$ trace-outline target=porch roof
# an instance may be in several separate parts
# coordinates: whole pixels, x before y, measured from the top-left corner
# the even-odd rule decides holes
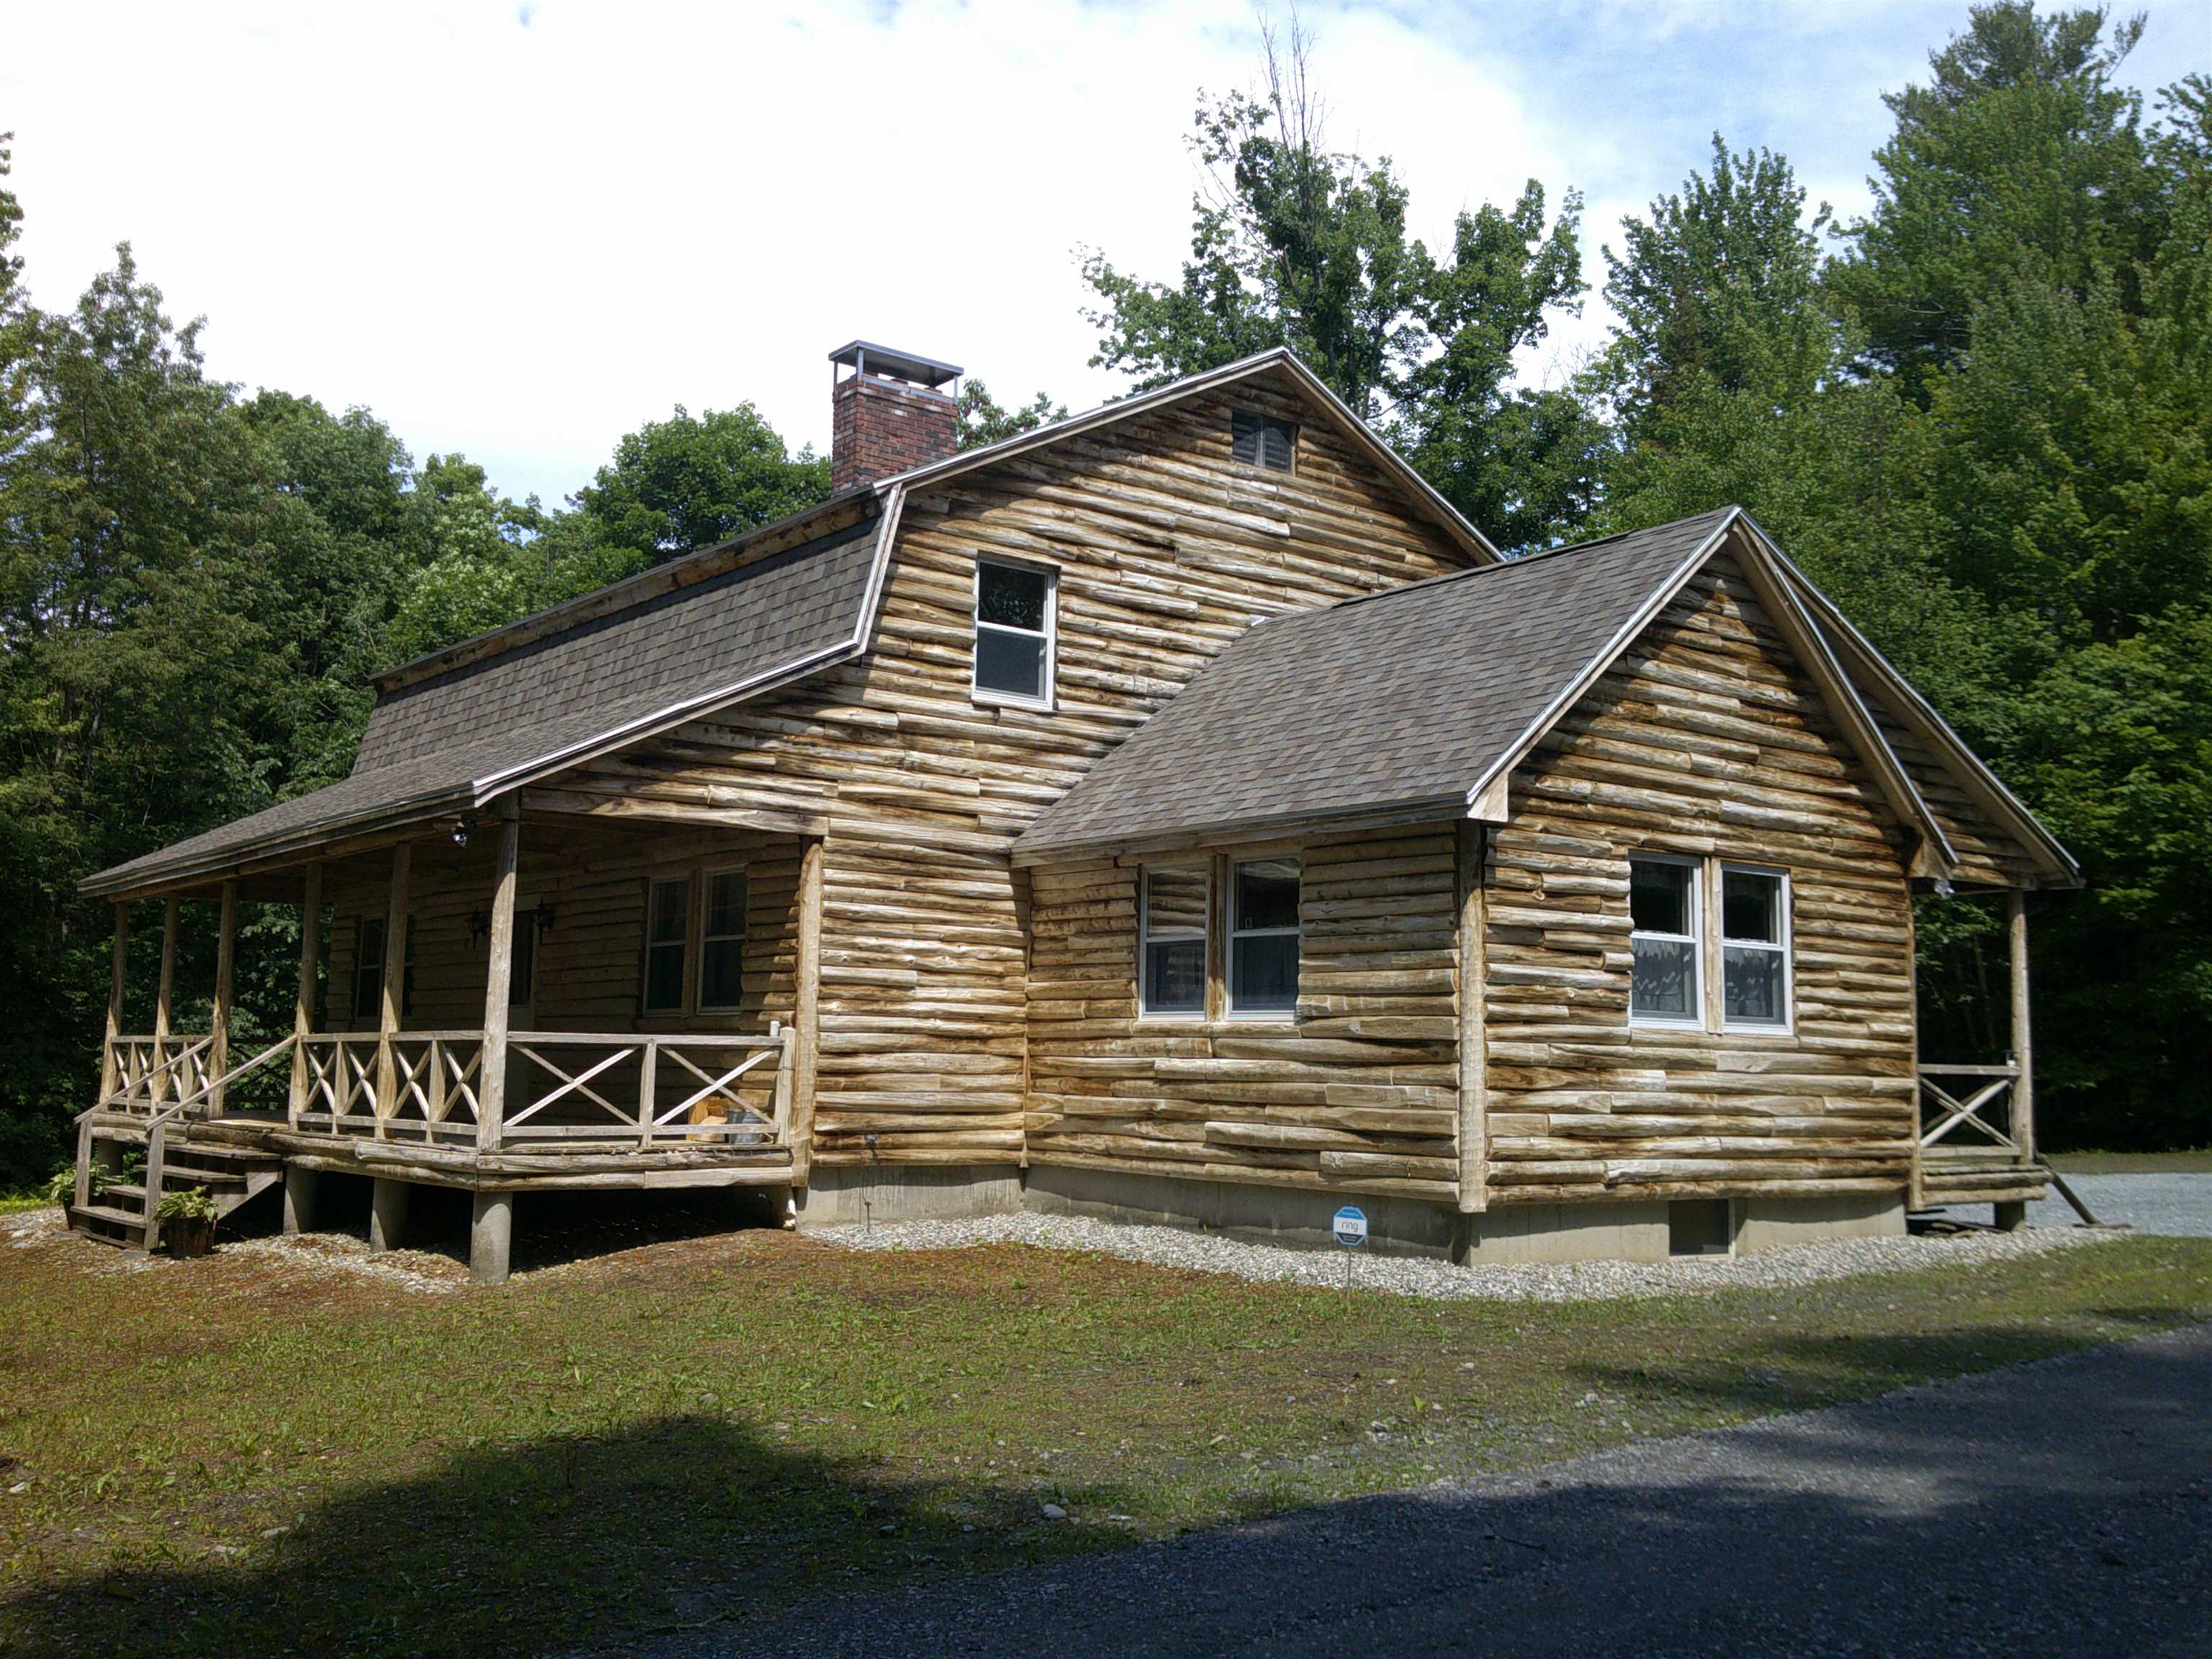
[[[862,649],[883,520],[872,500],[838,499],[795,520],[647,573],[645,577],[386,675],[352,773],[343,780],[102,872],[81,884],[87,894],[117,896],[261,865],[302,860],[329,842],[463,812],[579,762],[833,665]]]

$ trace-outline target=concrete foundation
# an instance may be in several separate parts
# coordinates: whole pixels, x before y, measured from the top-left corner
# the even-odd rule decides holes
[[[1018,1211],[1024,1206],[1020,1172],[1011,1165],[902,1166],[898,1165],[817,1165],[811,1170],[809,1187],[794,1195],[800,1231],[826,1226],[964,1217]]]
[[[1754,1252],[1841,1237],[1904,1237],[1906,1232],[1905,1195],[1901,1191],[1894,1194],[1845,1194],[1826,1197],[1748,1198],[1736,1200],[1738,1220],[1736,1247],[1739,1252]]]
[[[514,1195],[510,1192],[479,1191],[474,1194],[471,1236],[470,1272],[471,1281],[481,1285],[503,1284],[509,1276]]]
[[[398,1249],[404,1241],[409,1195],[409,1183],[377,1176],[373,1183],[368,1246],[373,1253]]]
[[[1598,1260],[1662,1261],[1670,1256],[1669,1206],[1663,1201],[1604,1201],[1601,1202],[1503,1205],[1465,1218],[1468,1238],[1458,1259],[1467,1265],[1482,1266]]]
[[[1369,1222],[1369,1249],[1395,1254],[1447,1256],[1453,1252],[1459,1217],[1431,1204],[1382,1197],[1345,1195],[1227,1182],[1197,1181],[1042,1166],[1028,1171],[1024,1207],[1047,1212],[1082,1215],[1117,1222],[1154,1223],[1218,1232],[1271,1243],[1333,1248],[1332,1218],[1344,1204],[1357,1205]]]

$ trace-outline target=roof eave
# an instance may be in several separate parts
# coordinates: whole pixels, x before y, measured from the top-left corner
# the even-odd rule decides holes
[[[1087,834],[1081,836],[1030,842],[1027,833],[1013,843],[1012,861],[1018,867],[1174,851],[1186,847],[1276,839],[1292,832],[1312,830],[1330,832],[1389,823],[1455,820],[1468,816],[1463,799],[1456,791],[1346,807],[1247,815],[1148,831]]]

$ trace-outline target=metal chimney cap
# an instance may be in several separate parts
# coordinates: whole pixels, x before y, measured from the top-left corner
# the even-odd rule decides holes
[[[906,381],[932,388],[938,388],[960,377],[964,371],[960,366],[856,339],[828,355],[833,364],[849,367],[859,372]]]

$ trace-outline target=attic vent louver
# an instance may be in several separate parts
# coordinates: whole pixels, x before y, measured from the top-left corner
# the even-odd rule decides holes
[[[1232,459],[1240,463],[1286,472],[1293,469],[1297,428],[1293,423],[1240,410],[1232,413]]]

